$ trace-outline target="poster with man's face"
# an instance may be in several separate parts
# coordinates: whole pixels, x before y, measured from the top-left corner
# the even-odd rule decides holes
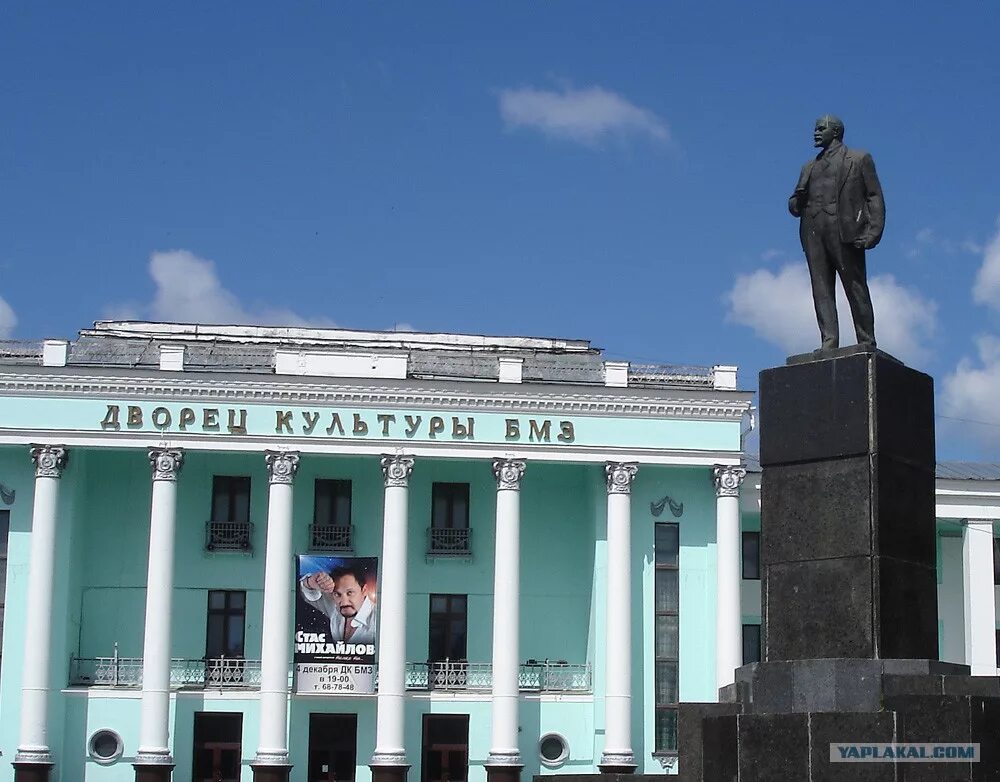
[[[294,649],[296,692],[321,694],[374,693],[374,669],[377,638],[377,558],[299,555],[297,559],[296,615]]]

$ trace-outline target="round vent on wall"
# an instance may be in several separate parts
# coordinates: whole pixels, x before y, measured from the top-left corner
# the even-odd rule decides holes
[[[88,743],[88,753],[94,761],[105,765],[113,763],[121,757],[124,747],[121,737],[116,732],[109,729],[99,729],[92,734]]]
[[[552,768],[562,765],[569,758],[569,748],[567,740],[562,735],[555,733],[549,733],[542,736],[539,740],[539,754],[541,763],[547,767]]]

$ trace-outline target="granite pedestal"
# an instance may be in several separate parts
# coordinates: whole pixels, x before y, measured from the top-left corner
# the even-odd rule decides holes
[[[862,780],[941,781],[1000,779],[1000,678],[969,676],[968,666],[938,662],[935,518],[933,384],[931,378],[907,367],[882,351],[855,348],[794,357],[783,367],[765,370],[760,377],[761,540],[763,661],[737,669],[735,683],[720,690],[720,704],[682,704],[679,728],[679,776],[689,782]],[[916,743],[980,743],[979,763],[831,762],[830,744]]]

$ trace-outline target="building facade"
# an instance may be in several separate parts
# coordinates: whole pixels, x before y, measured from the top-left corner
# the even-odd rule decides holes
[[[677,703],[713,700],[738,666],[759,654],[759,472],[743,453],[752,394],[737,388],[735,367],[642,366],[609,361],[586,341],[102,321],[73,340],[0,344],[0,518],[4,575],[0,708],[0,780],[252,780],[512,780],[538,774],[676,771]],[[942,465],[938,483],[941,656],[991,674],[997,671],[993,520],[1000,518],[1000,470],[988,466]]]
[[[6,344],[0,369],[0,481],[10,492],[0,709],[0,779],[163,779],[264,779],[309,779],[511,779],[532,774],[632,770],[660,772],[675,765],[677,702],[715,697],[717,645],[731,671],[741,654],[738,562],[741,437],[752,394],[736,389],[736,368],[637,366],[609,361],[583,341],[104,322],[71,341]],[[365,565],[367,576],[344,575],[360,591],[355,616],[314,613],[321,582],[300,569],[318,561]],[[726,579],[717,579],[714,543],[720,531],[728,542]],[[377,625],[375,648],[355,641]]]

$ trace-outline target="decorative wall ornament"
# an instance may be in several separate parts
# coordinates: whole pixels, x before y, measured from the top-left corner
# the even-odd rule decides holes
[[[519,491],[521,483],[526,467],[525,459],[499,458],[494,458],[492,468],[497,481],[497,490],[510,490]]]
[[[299,452],[291,451],[278,451],[266,450],[265,455],[265,461],[267,466],[270,484],[292,484],[298,469],[300,458]]]
[[[36,467],[35,472],[36,478],[41,477],[61,478],[68,460],[68,450],[62,445],[52,445],[32,444],[30,448],[30,456]]]
[[[739,465],[715,465],[712,472],[713,480],[716,490],[717,496],[722,497],[738,497],[739,493],[740,487],[747,473],[746,467]]]
[[[605,466],[607,485],[607,492],[610,494],[630,494],[632,482],[637,474],[638,468],[638,464],[634,462],[607,462]]]
[[[5,505],[12,505],[15,500],[16,490],[9,488],[2,484],[0,484],[0,500],[2,500]]]
[[[678,759],[676,755],[672,755],[654,754],[653,756],[659,763],[664,770],[669,773],[675,770],[677,766],[677,761]]]
[[[387,454],[382,456],[380,461],[386,487],[407,487],[409,478],[412,472],[415,460],[411,457],[400,455],[391,455]]]
[[[684,508],[683,503],[676,503],[669,495],[665,495],[660,500],[650,503],[650,511],[653,516],[659,518],[663,512],[666,506],[669,506],[672,515],[677,518],[682,517]]]
[[[148,455],[152,469],[152,480],[157,480],[176,481],[184,460],[184,452],[179,449],[149,448]]]

